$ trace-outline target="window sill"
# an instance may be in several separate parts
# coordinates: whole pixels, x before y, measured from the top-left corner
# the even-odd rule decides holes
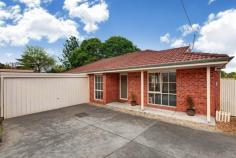
[[[175,106],[170,106],[166,105],[156,104],[148,103],[148,105],[159,107],[163,107],[175,109],[177,107]]]

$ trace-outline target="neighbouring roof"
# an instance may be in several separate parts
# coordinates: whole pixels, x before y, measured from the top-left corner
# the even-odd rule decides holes
[[[153,67],[169,65],[176,65],[196,63],[212,62],[221,61],[229,61],[233,58],[225,54],[216,54],[196,52],[190,52],[190,51],[189,47],[179,47],[181,48],[176,48],[165,50],[156,51],[150,50],[145,50],[126,54],[114,57],[99,60],[95,62],[79,67],[69,70],[68,73],[89,73],[102,71],[121,70],[134,68]]]

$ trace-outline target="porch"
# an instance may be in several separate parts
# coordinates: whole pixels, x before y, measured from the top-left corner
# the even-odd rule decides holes
[[[209,67],[202,67],[200,68],[177,69],[149,70],[133,71],[113,72],[109,72],[89,75],[90,82],[90,102],[109,105],[114,103],[120,102],[123,109],[146,113],[155,114],[172,118],[180,118],[180,120],[188,120],[193,122],[206,123],[210,124],[215,121],[213,116],[215,116],[215,110],[218,106],[219,99],[218,95],[219,73]],[[188,117],[185,113],[187,107],[186,98],[190,95],[194,101],[197,117]],[[128,106],[123,106],[126,102],[129,103],[134,100],[139,106],[132,107]]]
[[[130,112],[134,114],[145,116],[151,118],[158,118],[164,121],[166,121],[173,122],[170,120],[175,120],[177,121],[194,123],[206,125],[215,126],[215,118],[213,117],[211,117],[210,122],[208,121],[207,120],[205,115],[201,115],[197,114],[194,116],[189,116],[184,112],[180,112],[162,109],[149,107],[146,107],[142,110],[140,105],[132,106],[128,103],[114,102],[107,104],[108,108],[110,108],[116,110],[126,112]]]

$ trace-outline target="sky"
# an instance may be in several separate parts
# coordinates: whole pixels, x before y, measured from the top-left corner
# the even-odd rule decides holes
[[[201,52],[220,53],[224,53],[230,56],[236,56],[236,0],[183,0],[186,9],[190,18],[192,26],[189,24],[181,4],[181,0],[0,0],[0,62],[3,63],[15,62],[21,55],[27,45],[39,46],[44,48],[49,54],[57,58],[61,56],[64,42],[70,36],[75,36],[81,40],[93,37],[100,38],[103,42],[110,37],[116,35],[124,36],[130,40],[137,46],[142,49],[149,49],[158,50],[184,46],[191,44],[193,39],[193,33],[197,34],[194,46],[194,51]],[[228,72],[236,71],[236,59],[233,59],[227,66],[225,70]]]

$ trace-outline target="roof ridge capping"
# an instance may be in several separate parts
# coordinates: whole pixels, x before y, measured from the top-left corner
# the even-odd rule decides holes
[[[181,52],[177,52],[180,53],[185,53],[190,52],[190,46],[184,46],[182,47],[178,47],[166,49],[158,50],[146,49],[139,51],[136,52],[161,52],[165,53],[166,52],[179,50],[183,49],[185,51]]]
[[[210,56],[215,57],[230,57],[228,54],[218,53],[213,52],[213,53],[197,52],[193,51],[195,52],[192,52],[193,54],[200,55]]]

